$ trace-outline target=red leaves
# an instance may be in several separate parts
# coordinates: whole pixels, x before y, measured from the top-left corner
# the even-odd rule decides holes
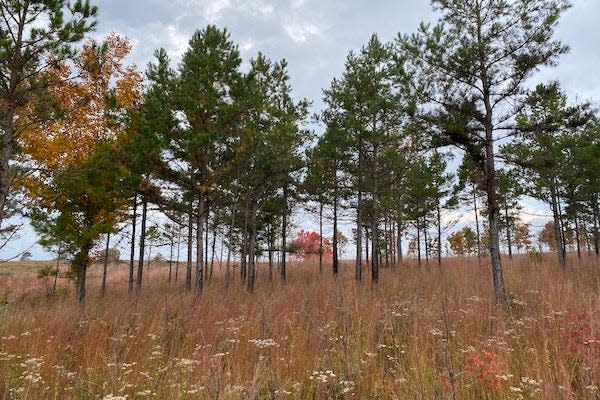
[[[292,243],[293,248],[297,251],[297,255],[304,260],[312,258],[318,257],[320,250],[321,237],[317,232],[301,230]],[[332,251],[331,242],[327,239],[323,238],[323,257],[332,257]]]

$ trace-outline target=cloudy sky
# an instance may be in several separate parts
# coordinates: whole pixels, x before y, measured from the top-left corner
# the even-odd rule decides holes
[[[239,45],[243,57],[246,61],[261,51],[272,59],[288,59],[295,90],[299,96],[315,101],[315,107],[319,107],[322,88],[326,87],[334,76],[340,76],[347,52],[359,48],[366,43],[372,33],[377,33],[384,40],[392,40],[397,34],[414,32],[421,21],[436,20],[428,0],[171,0],[139,0],[125,2],[121,0],[96,0],[101,15],[96,36],[101,37],[112,31],[128,36],[134,46],[131,60],[143,70],[156,48],[164,47],[177,63],[193,32],[209,24],[225,27],[231,32],[232,40]],[[569,94],[587,99],[600,98],[600,31],[597,18],[600,14],[600,0],[573,0],[574,6],[563,16],[556,36],[571,46],[571,53],[563,57],[559,67],[540,75],[540,79],[559,79]]]
[[[247,61],[261,51],[274,60],[285,58],[289,63],[289,70],[296,95],[313,101],[313,112],[321,107],[321,90],[328,86],[331,80],[342,73],[346,55],[351,50],[357,50],[367,42],[371,34],[376,33],[385,41],[394,39],[398,33],[410,33],[415,31],[421,21],[432,21],[436,19],[427,0],[166,0],[96,0],[99,10],[99,24],[94,35],[99,40],[111,32],[116,32],[129,38],[133,46],[130,61],[143,70],[157,48],[164,47],[177,65],[193,32],[211,23],[230,30],[232,40],[239,45],[243,59]],[[600,0],[573,0],[573,6],[562,18],[556,36],[571,46],[571,52],[563,57],[558,67],[540,72],[535,79],[540,81],[559,80],[570,96],[596,102],[600,101],[600,30],[598,23]],[[9,256],[8,252],[29,247],[35,240],[31,234],[25,234],[15,248],[0,252],[0,259]],[[33,255],[44,256],[37,248]]]

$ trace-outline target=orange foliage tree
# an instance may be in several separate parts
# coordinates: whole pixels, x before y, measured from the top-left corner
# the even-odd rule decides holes
[[[47,245],[60,243],[62,247],[73,255],[71,266],[72,272],[77,282],[78,299],[83,300],[85,296],[85,278],[90,259],[90,251],[101,234],[113,231],[116,224],[124,218],[127,204],[124,189],[128,174],[120,147],[132,132],[131,117],[139,106],[142,87],[142,77],[134,66],[124,66],[124,61],[130,50],[129,42],[113,33],[101,44],[91,41],[84,46],[73,66],[58,62],[48,79],[61,79],[65,83],[59,87],[53,87],[48,93],[50,107],[53,117],[42,124],[32,124],[23,136],[23,162],[31,167],[31,174],[23,181],[26,192],[33,205],[32,219],[34,226]]]

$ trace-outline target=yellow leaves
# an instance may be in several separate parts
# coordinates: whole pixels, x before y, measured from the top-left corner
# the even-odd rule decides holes
[[[27,159],[41,165],[50,170],[63,169],[69,166],[81,164],[92,156],[99,142],[115,140],[126,128],[124,118],[140,102],[142,86],[142,76],[134,66],[125,66],[124,62],[131,49],[129,41],[115,34],[110,34],[101,45],[92,41],[85,44],[73,67],[63,63],[54,63],[52,69],[47,72],[48,78],[62,83],[49,88],[49,95],[57,107],[54,117],[51,121],[34,124],[22,134],[22,143]]]

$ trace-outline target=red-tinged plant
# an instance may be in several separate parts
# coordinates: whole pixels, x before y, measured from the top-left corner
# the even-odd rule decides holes
[[[504,372],[497,355],[489,351],[483,351],[479,353],[466,354],[464,358],[464,371],[465,376],[473,380],[487,391],[495,391],[500,389],[502,385],[502,380],[498,377],[504,374]]]
[[[318,257],[321,241],[321,237],[317,232],[301,230],[292,243],[292,247],[296,250],[298,257],[304,260]],[[327,258],[333,256],[331,242],[327,239],[323,238],[323,257]]]
[[[576,349],[584,345],[594,344],[596,341],[592,331],[592,326],[590,318],[587,314],[583,313],[570,315],[566,318],[563,330],[566,339],[571,349]]]

